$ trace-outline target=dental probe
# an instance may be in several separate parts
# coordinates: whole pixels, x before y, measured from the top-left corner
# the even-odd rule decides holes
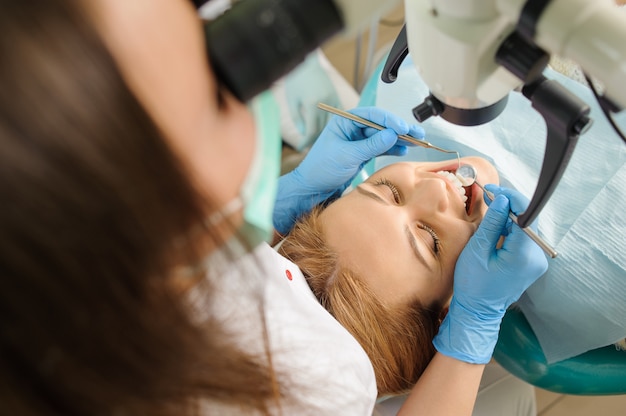
[[[318,108],[365,125],[379,130],[383,130],[387,128],[371,121],[334,107],[323,103],[318,103]],[[456,154],[458,159],[460,157],[458,151],[447,150],[434,145],[424,140],[417,139],[407,135],[398,135],[399,138],[415,145],[436,150],[442,152]]]
[[[544,252],[552,258],[556,258],[558,254],[554,248],[553,248],[544,240],[529,227],[519,227],[535,242],[542,248]],[[494,197],[493,193],[487,191],[480,183],[476,182],[474,183],[480,187],[490,200],[493,201]],[[509,217],[513,222],[519,226],[517,216],[513,212],[509,211]]]
[[[483,187],[476,179],[476,170],[470,165],[464,163],[457,171],[457,175],[462,177],[461,181],[463,186],[468,186],[476,184],[492,202],[494,199],[494,194]],[[558,254],[554,248],[553,248],[529,227],[519,227],[548,255],[552,258],[556,258]],[[515,224],[519,226],[517,216],[510,210],[508,216]]]

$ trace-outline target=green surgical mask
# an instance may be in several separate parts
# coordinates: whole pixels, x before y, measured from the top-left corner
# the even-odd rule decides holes
[[[256,247],[263,241],[271,241],[274,228],[272,219],[280,170],[281,146],[279,108],[272,94],[268,91],[257,96],[248,105],[255,119],[256,131],[255,153],[250,168],[242,186],[239,196],[229,202],[218,212],[208,218],[207,222],[215,225],[239,210],[243,207],[244,213],[244,223],[238,234],[245,238],[250,247]]]
[[[242,258],[264,241],[271,241],[273,234],[274,228],[272,219],[280,170],[281,142],[278,106],[270,92],[265,92],[256,97],[248,105],[255,119],[256,131],[255,152],[250,168],[238,196],[230,201],[219,210],[205,219],[204,226],[210,228],[221,223],[243,208],[244,222],[235,235],[225,241],[224,245],[213,252],[196,264],[177,268],[174,272],[180,276],[187,277],[196,276],[200,273],[205,272],[213,265],[225,264],[230,265],[232,261]]]

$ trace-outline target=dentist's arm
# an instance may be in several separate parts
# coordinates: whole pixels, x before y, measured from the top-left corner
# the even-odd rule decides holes
[[[501,321],[508,307],[519,298],[526,289],[547,270],[547,260],[542,250],[517,226],[508,217],[509,208],[516,213],[524,211],[529,201],[518,192],[488,184],[487,188],[496,195],[478,229],[460,255],[455,268],[454,293],[449,310],[433,342],[438,352],[414,388],[401,410],[400,415],[471,415],[484,367],[490,360],[497,341]],[[507,236],[501,248],[496,249],[500,236]]]
[[[485,364],[471,364],[436,352],[431,362],[413,389],[397,415],[402,416],[409,415],[413,416],[418,415],[471,415],[472,413],[482,375],[485,368]]]
[[[374,107],[363,107],[350,110],[351,113],[372,121],[387,128],[381,131],[339,116],[333,116],[305,158],[297,168],[280,178],[273,219],[276,231],[284,235],[289,231],[299,216],[308,212],[315,206],[331,197],[338,196],[343,192],[367,162],[378,155],[402,155],[407,153],[406,143],[398,143],[398,135],[407,134],[417,138],[424,138],[424,132],[421,127],[409,124],[399,117],[387,111]]]

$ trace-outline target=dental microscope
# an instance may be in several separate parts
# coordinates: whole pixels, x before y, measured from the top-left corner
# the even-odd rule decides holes
[[[421,122],[435,115],[457,125],[474,126],[489,122],[502,112],[512,91],[520,90],[546,122],[547,134],[544,158],[535,192],[526,211],[518,216],[519,226],[526,227],[535,219],[551,196],[568,164],[579,137],[590,127],[589,106],[554,80],[547,79],[542,73],[552,54],[571,59],[579,64],[587,75],[603,83],[603,94],[596,93],[601,107],[609,119],[626,105],[626,13],[620,13],[611,0],[405,0],[405,23],[390,52],[382,73],[382,81],[395,82],[400,64],[410,51],[417,71],[430,90],[430,95],[413,109],[414,117]],[[300,64],[309,53],[337,34],[353,34],[374,17],[380,16],[397,4],[398,0],[240,0],[216,19],[206,23],[207,53],[220,82],[243,101],[249,100]],[[197,7],[206,1],[194,0]]]

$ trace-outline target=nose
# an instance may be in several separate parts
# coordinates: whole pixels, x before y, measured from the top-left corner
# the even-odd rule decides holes
[[[447,211],[450,204],[448,185],[442,177],[434,173],[417,172],[409,197],[407,199],[407,205],[421,215],[427,215]]]

